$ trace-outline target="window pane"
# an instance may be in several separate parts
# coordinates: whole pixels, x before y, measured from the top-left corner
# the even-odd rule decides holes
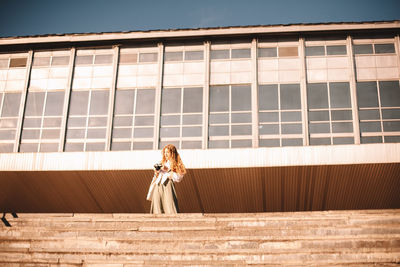
[[[197,124],[202,124],[202,115],[184,115],[183,118],[183,123],[184,125]]]
[[[179,88],[174,88],[172,89],[163,89],[162,92],[162,97],[161,112],[162,114],[173,113],[179,113],[181,110],[181,89]]]
[[[313,84],[307,84],[307,95],[308,107],[309,109],[320,108],[328,108],[328,103],[327,84],[325,83],[317,83]]]
[[[186,51],[185,54],[185,60],[203,60],[204,56],[204,52],[202,51]]]
[[[162,115],[161,118],[161,126],[170,125],[179,125],[181,124],[180,119],[181,116],[179,115],[167,115],[169,116]]]
[[[105,143],[87,143],[86,146],[86,151],[104,151],[105,149]]]
[[[202,98],[203,100],[203,88],[199,87],[201,88],[185,88],[183,98],[184,96],[183,105],[183,111],[184,113],[195,112],[202,112],[203,103]]]
[[[228,148],[229,146],[229,141],[225,140],[210,140],[208,144],[209,148]]]
[[[332,123],[332,132],[335,133],[349,133],[353,132],[353,126],[351,122],[336,122]]]
[[[367,120],[378,119],[379,121],[380,117],[379,110],[375,109],[377,110],[359,110],[359,119],[362,120]],[[386,110],[381,111],[384,113],[385,111]]]
[[[185,149],[201,149],[202,147],[202,142],[200,141],[183,141],[182,143],[182,147],[180,148]]]
[[[251,123],[252,119],[251,113],[237,113],[239,114],[233,113],[232,116],[232,123]]]
[[[164,60],[167,62],[168,61],[182,61],[183,59],[183,52],[165,52],[164,56]]]
[[[280,95],[281,109],[285,110],[286,109],[300,109],[301,107],[300,86],[299,84],[282,84],[280,87],[281,97]]]
[[[363,132],[381,132],[381,123],[379,122],[360,122],[360,131]]]
[[[135,119],[135,126],[150,126],[154,125],[154,116],[136,116]]]
[[[132,129],[130,128],[116,128],[114,129],[112,134],[113,138],[130,138],[132,135]]]
[[[383,109],[382,111],[382,115],[383,119],[400,119],[400,109]]]
[[[93,115],[107,115],[108,111],[109,99],[109,92],[107,91],[92,91],[91,101],[90,108],[90,114]]]
[[[312,47],[307,47],[305,48],[306,56],[318,56],[325,55],[325,47],[323,46],[310,46]]]
[[[142,62],[157,62],[158,60],[158,53],[140,53],[139,57],[139,61]]]
[[[40,152],[57,152],[58,150],[58,145],[59,147],[58,143],[42,143],[40,146]]]
[[[68,141],[65,145],[65,151],[71,151],[69,152],[76,151],[83,151],[84,147],[84,144],[82,143],[68,143]]]
[[[232,86],[232,111],[240,111],[251,110],[251,87],[249,86]]]
[[[308,117],[309,121],[329,121],[329,112],[327,111],[309,111],[308,113]]]
[[[345,55],[347,54],[347,50],[345,45],[334,45],[332,46],[328,46],[326,47],[327,51],[327,55]]]
[[[76,56],[75,63],[77,65],[83,65],[92,64],[93,62],[93,55],[87,55],[83,56]]]
[[[251,49],[232,49],[232,58],[251,58]]]
[[[400,121],[384,121],[383,124],[383,128],[385,132],[396,132],[400,131]]]
[[[277,48],[259,48],[258,51],[258,57],[277,57]]]
[[[136,114],[152,114],[154,113],[155,97],[155,90],[153,89],[146,89],[144,90],[137,90],[136,112]]]
[[[130,150],[131,143],[129,142],[112,142],[111,149],[113,151],[125,151]]]
[[[210,114],[209,119],[209,123],[212,124],[228,123],[229,121],[229,114]]]
[[[133,114],[133,108],[135,96],[135,91],[133,90],[116,90],[115,109],[115,114]]]
[[[229,59],[230,57],[229,52],[231,51],[229,50],[211,50],[211,51],[210,55],[211,59]]]
[[[89,91],[73,91],[71,92],[70,109],[70,115],[87,115],[88,99],[89,95]]]
[[[330,145],[331,143],[331,142],[330,138],[310,138],[310,145]]]
[[[94,64],[111,64],[113,60],[113,55],[111,54],[107,55],[97,55],[95,56],[95,60]]]
[[[44,100],[45,94],[44,92],[29,92],[28,94],[25,112],[26,117],[27,116],[41,116],[43,111]]]
[[[354,138],[350,137],[334,137],[333,139],[333,143],[334,145],[347,144],[354,144]]]
[[[5,94],[4,95],[4,101],[1,116],[4,117],[9,117],[18,116],[19,112],[20,100],[21,94],[19,93],[7,93]]]
[[[34,57],[33,62],[33,66],[49,66],[50,64],[50,57]]]
[[[134,117],[130,116],[125,116],[127,117],[123,116],[125,117],[115,117],[113,122],[114,126],[130,126],[133,124],[133,120],[132,118]]]
[[[168,137],[179,137],[180,135],[180,128],[178,127],[162,127],[160,130],[160,136],[161,138]]]
[[[138,56],[135,52],[135,54],[120,54],[119,62],[122,64],[127,63],[137,63],[137,60]]]
[[[303,140],[299,138],[292,138],[290,139],[282,139],[282,146],[302,146],[303,144]]]
[[[279,118],[279,116],[278,112],[263,112],[259,113],[259,121],[262,122],[278,122]]]
[[[285,57],[298,56],[298,47],[281,47],[277,48],[279,49],[279,57]]]
[[[232,125],[231,128],[232,135],[251,135],[252,133],[252,126],[250,125]]]
[[[259,134],[262,135],[275,134],[279,134],[279,125],[277,124],[269,124],[267,125],[263,125],[259,126]]]
[[[252,145],[252,141],[250,140],[234,140],[230,141],[232,142],[232,148],[236,148],[251,147]]]
[[[81,117],[77,118],[73,117],[70,117],[68,120],[68,128],[71,127],[86,127],[86,121],[87,121],[86,117]]]
[[[25,67],[27,63],[27,58],[11,58],[10,61],[10,68],[17,67]]]
[[[280,140],[278,139],[260,139],[259,142],[259,146],[262,147],[279,147],[280,145]]]
[[[153,137],[154,130],[152,129],[154,128],[135,128],[134,133],[134,137],[137,138]]]
[[[95,128],[97,129],[88,129],[87,134],[87,138],[92,139],[102,139],[106,137],[106,129],[99,129]]]
[[[53,58],[52,56],[52,61],[51,65],[54,66],[70,65],[69,64],[70,57],[68,56],[54,56]]]
[[[281,126],[282,134],[301,134],[302,132],[302,125],[300,124],[282,124]]]
[[[330,133],[330,127],[329,123],[313,123],[309,124],[309,131],[311,134],[316,133]]]
[[[331,111],[331,116],[332,120],[351,120],[352,118],[352,112],[349,110],[333,110],[335,111]]]
[[[375,136],[371,137],[361,137],[361,142],[362,144],[371,143],[382,143],[382,137],[380,136]]]
[[[384,107],[400,107],[400,90],[399,81],[381,81],[383,82],[379,82],[380,93],[381,101],[381,106]]]
[[[90,127],[107,126],[107,118],[105,117],[90,117],[89,120],[88,126]]]
[[[400,143],[400,136],[386,136],[384,137],[385,143]]]
[[[43,127],[59,127],[61,124],[61,118],[44,118],[43,123]]]
[[[373,54],[372,44],[362,44],[360,45],[353,45],[354,54]]]
[[[182,136],[185,137],[198,137],[202,136],[202,127],[183,127],[182,130]]]
[[[357,98],[358,106],[362,108],[365,107],[378,107],[378,103],[377,88],[376,82],[357,82],[356,84]]]
[[[228,111],[229,109],[229,87],[227,86],[210,86],[210,110],[211,112],[216,111]]]
[[[45,111],[45,116],[58,116],[62,115],[63,111],[64,101],[64,91],[60,92],[49,92],[47,93],[47,97]]]
[[[259,109],[262,110],[277,110],[278,108],[278,85],[274,84],[272,85],[260,85],[259,88]]]
[[[375,44],[375,53],[379,54],[384,53],[395,53],[395,49],[394,44]]]
[[[351,106],[350,93],[349,83],[345,82],[338,82],[336,83],[331,83],[329,84],[330,90],[330,94],[331,108],[350,108]]]
[[[281,115],[281,120],[284,122],[290,122],[301,121],[301,112],[282,112]]]
[[[209,135],[212,136],[225,136],[229,135],[229,127],[227,126],[210,126],[209,129]]]

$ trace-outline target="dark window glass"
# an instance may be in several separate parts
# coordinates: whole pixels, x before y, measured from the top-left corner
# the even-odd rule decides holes
[[[278,139],[260,139],[259,142],[259,146],[262,147],[279,147],[280,145],[280,140]]]
[[[263,135],[274,134],[279,134],[279,125],[277,124],[269,124],[267,125],[260,125],[259,128],[259,134]]]
[[[111,146],[111,150],[114,151],[125,151],[130,150],[130,147],[131,143],[129,142],[112,142]]]
[[[258,51],[258,57],[277,57],[277,48],[259,48]]]
[[[246,85],[247,86],[232,86],[232,111],[243,111],[250,110],[251,108],[251,87]]]
[[[200,88],[185,88],[183,98],[184,98],[183,103],[183,111],[184,113],[195,112],[202,112],[203,103],[202,98],[203,100],[203,88],[199,87]]]
[[[333,143],[334,145],[349,144],[354,144],[354,138],[352,137],[334,137],[333,139]]]
[[[227,86],[210,86],[210,110],[211,112],[218,111],[228,111],[229,109],[229,87]]]
[[[311,134],[316,133],[330,133],[330,127],[329,123],[313,123],[309,124],[309,131]]]
[[[357,93],[357,98],[358,106],[362,108],[367,107],[378,107],[378,102],[377,87],[376,82],[358,82],[356,83]]]
[[[383,107],[400,107],[400,92],[399,81],[380,81],[379,84],[380,91],[381,105]]]
[[[70,57],[68,56],[53,56],[52,59],[51,65],[54,66],[64,66],[69,65],[69,63]]]
[[[1,117],[13,117],[18,116],[19,112],[20,100],[21,94],[19,93],[7,93],[5,94],[4,95],[4,101],[2,110]]]
[[[92,91],[90,109],[90,114],[93,115],[107,115],[108,111],[109,99],[109,92],[107,91]]]
[[[40,116],[42,115],[44,102],[45,94],[44,92],[29,92],[27,97],[27,101],[26,105],[25,114],[27,116]]]
[[[88,122],[89,127],[108,126],[107,125],[107,118],[105,117],[90,117],[89,120],[89,124]]]
[[[42,143],[40,146],[40,152],[57,152],[58,150],[58,145],[59,147],[58,143]]]
[[[154,124],[154,116],[136,116],[135,119],[135,126],[153,126]]]
[[[209,129],[209,135],[212,136],[225,136],[229,135],[229,127],[227,126],[210,126]]]
[[[383,119],[400,119],[400,109],[383,109],[382,111],[382,115]]]
[[[310,145],[330,145],[331,143],[331,142],[330,138],[310,138]]]
[[[252,145],[252,141],[250,140],[232,140],[231,143],[232,148],[236,148],[251,147]]]
[[[325,83],[315,83],[313,84],[308,84],[307,87],[307,96],[308,106],[310,109],[319,108],[328,108],[328,101],[327,84]]]
[[[203,60],[204,56],[204,52],[202,51],[186,51],[185,54],[185,60]]]
[[[135,54],[120,54],[119,62],[123,64],[128,63],[137,63],[138,56],[135,52]]]
[[[281,85],[280,86],[280,90],[281,96],[280,94],[281,109],[285,110],[286,109],[300,109],[301,107],[300,89],[300,85],[298,84],[283,84]]]
[[[383,124],[383,128],[385,132],[395,132],[400,131],[400,121],[384,121]]]
[[[303,140],[299,138],[289,138],[287,139],[282,139],[282,146],[302,146],[303,144]]]
[[[61,118],[44,118],[43,121],[43,127],[59,127],[61,124]]]
[[[212,124],[228,123],[229,121],[229,114],[210,114],[209,119],[209,123]]]
[[[260,112],[259,115],[259,121],[262,122],[278,122],[279,118],[279,116],[278,112]]]
[[[181,89],[179,88],[172,88],[170,89],[163,89],[162,92],[162,97],[161,112],[162,114],[173,113],[179,113],[181,110]]]
[[[39,139],[40,137],[40,130],[38,129],[27,129],[29,130],[23,129],[22,134],[22,139]]]
[[[232,58],[251,58],[251,49],[232,49]]]
[[[113,60],[113,55],[111,54],[107,54],[109,55],[96,55],[95,58],[94,64],[111,64]]]
[[[50,57],[34,57],[33,62],[33,66],[49,66],[50,64]]]
[[[202,127],[183,127],[182,130],[182,136],[185,137],[198,137],[202,136]]]
[[[351,122],[333,122],[332,125],[332,132],[335,133],[349,133],[353,132],[353,126]]]
[[[11,58],[10,61],[10,68],[17,67],[25,67],[27,63],[27,58]]]
[[[16,131],[14,130],[3,130],[1,131],[0,132],[0,140],[14,140],[15,138]]]
[[[133,114],[133,108],[135,96],[135,91],[133,90],[118,90],[116,91],[115,102],[115,113],[116,115],[125,114]]]
[[[231,51],[229,50],[211,50],[211,51],[210,55],[211,59],[229,59],[230,57],[229,52]]]
[[[114,126],[131,126],[132,124],[132,116],[125,116],[127,117],[123,116],[125,117],[115,117],[113,122]],[[71,119],[72,118],[68,119],[71,120]]]
[[[334,83],[330,83],[329,85],[330,89],[330,97],[331,107],[334,108],[350,108],[351,106],[350,93],[349,83],[345,82],[338,82]]]
[[[60,136],[60,130],[58,129],[44,129],[42,130],[42,134],[41,138],[44,139],[58,139]]]
[[[382,137],[380,136],[374,136],[370,137],[361,137],[361,142],[362,144],[371,143],[382,143]]]
[[[158,53],[140,53],[139,56],[139,61],[142,62],[157,62],[158,60]]]
[[[386,136],[384,137],[385,143],[400,143],[400,136]]]
[[[332,121],[339,120],[351,120],[352,118],[352,112],[349,110],[332,110],[331,113],[331,117]]]
[[[228,148],[229,146],[229,141],[225,140],[210,140],[208,146],[209,144],[209,148]]]
[[[328,46],[326,47],[327,51],[327,55],[345,55],[347,54],[347,50],[345,45],[331,45],[333,46]]]
[[[181,51],[179,52],[165,52],[164,56],[164,60],[167,61],[182,61],[183,59],[183,52]]]
[[[231,128],[231,134],[234,135],[251,135],[252,133],[252,129],[251,125],[232,125]]]
[[[202,148],[202,144],[201,141],[183,141],[182,143],[182,147],[180,148],[185,149],[198,149]]]
[[[181,124],[180,117],[182,116],[178,115],[162,115],[161,118],[161,122],[160,120],[161,126],[170,125],[179,125]]]
[[[394,44],[377,44],[373,45],[375,46],[375,52],[376,54],[387,53],[395,53],[395,49]]]
[[[183,123],[184,125],[193,124],[202,124],[202,115],[184,115],[183,118]]]
[[[180,133],[180,128],[178,127],[163,127],[161,128],[160,129],[160,136],[161,138],[168,137],[179,137]]]
[[[260,85],[259,88],[259,109],[262,110],[277,110],[278,108],[278,85],[274,84],[272,85]]]
[[[301,112],[282,112],[281,115],[281,121],[284,122],[290,122],[301,121]]]
[[[70,115],[87,115],[88,99],[89,95],[89,91],[72,91],[71,93],[70,108],[70,112],[69,110]]]
[[[153,128],[135,128],[134,135],[135,138],[140,138],[153,137]],[[178,127],[177,129],[179,129]]]
[[[38,150],[38,145],[37,143],[35,144],[21,144],[19,150],[21,152],[37,152]]]
[[[64,91],[60,92],[49,92],[47,93],[47,97],[45,109],[45,116],[61,116],[63,112],[64,100]]]
[[[231,118],[232,123],[251,123],[252,119],[251,113],[234,113],[230,116],[232,116],[232,120]]]
[[[136,114],[152,114],[154,113],[155,97],[155,90],[153,89],[144,89],[142,90],[137,90],[136,112]]]
[[[84,56],[76,56],[75,63],[77,65],[82,65],[93,64],[93,55],[86,55]]]
[[[306,56],[318,56],[325,55],[325,47],[323,46],[310,46],[312,47],[307,47],[305,48]]]
[[[360,122],[360,131],[363,132],[381,132],[381,123],[379,122]]]
[[[86,151],[104,151],[105,149],[105,143],[87,143],[86,146]]]
[[[69,152],[78,151],[83,151],[84,147],[84,144],[82,143],[68,143],[68,141],[65,145],[65,151]]]
[[[379,110],[375,109],[373,110],[359,110],[359,119],[362,120],[369,120],[378,119],[379,121],[380,117]]]
[[[112,134],[113,138],[130,138],[132,134],[132,129],[130,128],[115,128]]]
[[[300,124],[282,124],[281,127],[282,134],[301,134],[302,132],[302,125]]]
[[[309,121],[329,121],[329,112],[327,111],[309,111],[308,113],[308,117]]]
[[[354,54],[373,54],[373,51],[372,44],[362,44],[358,45],[353,45]]]
[[[75,118],[77,117],[72,117],[68,119],[68,128],[71,127],[85,127],[86,125],[86,117],[82,118],[83,117]]]

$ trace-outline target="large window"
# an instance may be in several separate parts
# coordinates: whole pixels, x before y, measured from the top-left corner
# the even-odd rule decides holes
[[[299,146],[303,145],[302,120],[301,111],[300,84],[269,84],[267,85],[259,85],[259,97],[258,101],[259,107],[259,146],[262,147],[289,146]]]
[[[65,151],[104,151],[106,148],[106,137],[108,121],[109,101],[113,70],[112,61],[113,63],[113,51],[110,49],[102,50],[78,50],[75,62],[73,85],[70,100],[65,147]]]
[[[25,85],[27,58],[27,54],[20,53],[22,54],[8,54],[0,55],[0,152],[13,152],[16,146],[16,136],[18,124],[21,98],[21,95],[24,89]]]
[[[331,82],[329,83],[311,83],[307,84],[308,115],[309,125],[310,145],[350,144],[354,143],[351,103],[349,83],[345,82]]]
[[[209,148],[227,148],[248,147],[252,147],[252,126],[251,103],[251,85],[227,85],[225,86],[210,86],[209,119]]]
[[[65,90],[67,89],[69,73],[69,51],[55,51],[51,52],[38,52],[34,55],[30,80],[30,84],[26,101],[20,148],[20,152],[52,152],[59,151],[61,131],[61,125],[63,114],[64,100]]]
[[[394,142],[400,142],[400,91],[399,80],[395,81],[383,81],[361,82],[357,82],[357,98],[359,111],[361,143],[379,143],[383,142],[387,143]]]
[[[159,148],[161,148],[170,142],[180,148],[186,149],[202,148],[202,139],[203,103],[203,87],[190,87],[188,88],[163,88],[162,93],[160,132],[160,139]]]
[[[112,140],[112,150],[132,150],[153,149],[153,142],[155,118],[154,114],[155,108],[155,89],[120,89],[116,91],[115,102],[113,127]]]

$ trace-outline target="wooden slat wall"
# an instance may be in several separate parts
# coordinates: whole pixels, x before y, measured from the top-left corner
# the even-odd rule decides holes
[[[377,209],[400,208],[400,163],[386,163],[384,164],[365,164],[343,165],[236,168],[190,169],[181,183],[177,183],[176,186],[181,212],[194,212],[215,213],[295,211],[337,210],[356,209]],[[0,211],[29,212],[65,212],[148,213],[151,203],[145,199],[152,176],[152,170],[110,170],[108,171],[3,171],[0,175]]]

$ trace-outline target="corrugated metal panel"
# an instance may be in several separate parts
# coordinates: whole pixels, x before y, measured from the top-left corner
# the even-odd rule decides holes
[[[237,168],[189,169],[182,182],[176,185],[181,212],[203,212],[208,213],[227,212],[231,213],[240,212],[306,211],[313,210],[376,209],[400,208],[400,163],[388,163],[384,164],[370,164],[272,167]],[[28,212],[121,212],[148,213],[151,203],[145,199],[152,176],[152,170],[110,170],[106,171],[28,171],[0,172],[0,211]]]

